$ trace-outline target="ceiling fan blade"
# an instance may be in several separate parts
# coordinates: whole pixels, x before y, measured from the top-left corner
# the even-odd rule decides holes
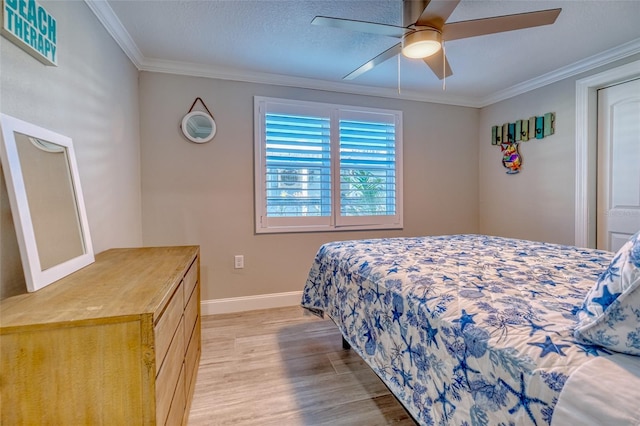
[[[362,21],[320,16],[316,16],[310,23],[314,25],[338,28],[354,31],[401,38],[406,32],[413,31],[406,28],[384,24]]]
[[[343,77],[344,80],[351,80],[370,70],[376,66],[400,53],[402,48],[401,43],[397,43],[397,44],[388,49],[364,64],[355,70]]]
[[[440,49],[437,53],[428,57],[423,59],[426,64],[427,64],[437,77],[441,80],[446,76],[447,78],[453,74],[450,66],[442,49]]]
[[[426,7],[420,16],[416,21],[416,26],[431,26],[441,30],[444,24],[457,6],[461,0],[431,0]]]
[[[471,37],[491,34],[546,25],[553,24],[560,13],[562,8],[524,13],[481,19],[458,22],[447,24],[442,28],[443,39],[448,41]]]
[[[414,25],[426,8],[430,1],[431,0],[403,0],[403,17],[402,26],[408,27]]]

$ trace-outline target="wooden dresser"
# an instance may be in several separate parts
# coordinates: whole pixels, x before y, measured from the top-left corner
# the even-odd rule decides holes
[[[199,246],[113,249],[97,255],[94,263],[34,293],[20,295],[3,300],[0,305],[0,424],[103,425],[186,424],[200,358],[200,313]]]

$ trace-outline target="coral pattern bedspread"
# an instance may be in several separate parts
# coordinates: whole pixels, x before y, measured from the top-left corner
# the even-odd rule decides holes
[[[434,236],[336,242],[323,245],[317,254],[304,289],[302,306],[318,314],[326,314],[337,324],[345,338],[386,384],[417,421],[425,425],[550,424],[556,404],[567,380],[581,365],[596,357],[608,357],[612,352],[573,338],[577,310],[585,296],[612,259],[614,253],[552,244],[477,235]]]

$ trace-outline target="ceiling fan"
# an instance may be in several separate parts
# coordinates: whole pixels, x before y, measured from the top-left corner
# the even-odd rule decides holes
[[[560,13],[561,8],[449,23],[445,23],[461,0],[403,0],[403,26],[399,26],[363,21],[321,16],[317,16],[310,22],[314,25],[324,26],[393,37],[402,39],[401,41],[343,77],[346,80],[351,80],[370,70],[376,66],[400,53],[409,58],[422,58],[440,80],[453,74],[442,47],[442,42],[545,25],[553,24]]]

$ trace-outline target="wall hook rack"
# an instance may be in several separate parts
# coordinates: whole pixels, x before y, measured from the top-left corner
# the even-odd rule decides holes
[[[522,165],[522,157],[518,150],[520,142],[536,139],[540,139],[555,133],[555,113],[551,112],[540,116],[533,116],[528,119],[519,120],[513,123],[506,123],[501,126],[493,126],[491,144],[500,146],[503,155],[502,162],[503,166],[507,169],[507,174],[515,174],[519,172]]]

